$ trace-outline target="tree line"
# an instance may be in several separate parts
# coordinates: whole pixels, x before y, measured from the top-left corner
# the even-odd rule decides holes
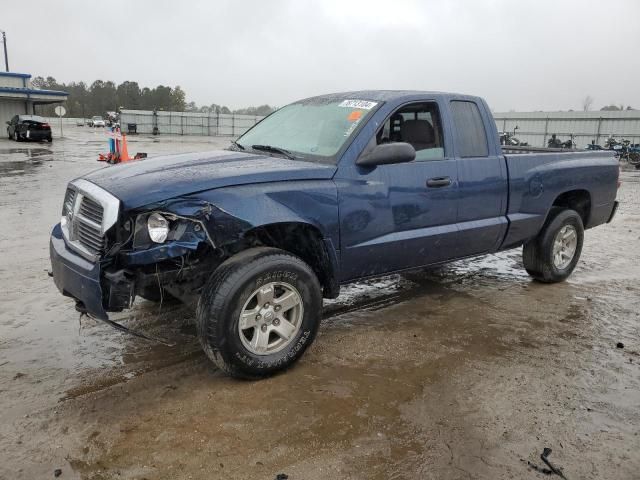
[[[621,111],[628,110],[626,111],[635,110],[632,106],[628,105],[625,109],[624,105],[618,105],[612,104],[610,105],[606,105],[601,108],[600,107],[600,111]],[[586,112],[590,111],[594,102],[594,98],[588,94],[582,101],[582,110]]]
[[[96,80],[90,85],[82,81],[78,82],[63,83],[57,82],[55,78],[38,76],[32,79],[32,86],[36,88],[67,91],[69,95],[65,105],[68,117],[90,117],[96,115],[104,116],[105,112],[118,111],[123,109],[213,113],[231,113],[264,116],[275,110],[272,106],[266,105],[245,108],[232,111],[227,106],[215,104],[207,106],[198,106],[193,102],[186,102],[186,94],[180,86],[173,87],[160,85],[154,88],[142,87],[135,81],[125,81],[118,85],[111,81]],[[53,116],[55,105],[44,105],[39,107],[39,114],[46,116]]]

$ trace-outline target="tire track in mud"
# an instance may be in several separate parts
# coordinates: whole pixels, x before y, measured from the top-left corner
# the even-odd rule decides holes
[[[377,310],[397,304],[428,293],[447,291],[445,283],[438,283],[428,273],[421,282],[409,281],[396,275],[376,280],[370,283],[366,282],[346,287],[347,292],[342,301],[330,302],[325,307],[322,320],[323,327],[329,325],[338,318],[353,312],[362,311]],[[64,396],[58,400],[62,402],[101,391],[145,374],[171,367],[190,361],[198,363],[207,363],[206,358],[197,344],[194,348],[189,348],[175,356],[165,356],[144,367],[123,372],[119,371],[112,374],[103,375],[92,381],[67,390]],[[195,338],[195,326],[190,324],[181,330],[181,337],[186,338]],[[377,293],[379,288],[396,289],[389,293]],[[179,340],[174,348],[179,348],[185,344]],[[364,290],[354,294],[349,289]],[[462,277],[457,277],[455,281],[462,281]],[[162,344],[158,344],[160,348],[167,349]],[[211,365],[211,370],[216,371],[215,367]]]
[[[99,392],[145,374],[171,367],[190,361],[197,361],[197,363],[206,363],[207,359],[198,344],[196,348],[190,348],[174,356],[153,361],[153,363],[142,368],[101,376],[89,383],[85,383],[67,390],[64,396],[58,400],[62,402]],[[332,306],[325,309],[322,320],[323,324],[332,319],[356,311],[363,311],[383,308],[409,299],[422,289],[416,284],[412,287],[408,286],[403,291],[373,298],[368,298],[348,304]],[[189,325],[193,328],[183,329],[183,337],[195,337],[195,326]],[[176,342],[176,346],[171,348],[179,348],[184,342]],[[209,366],[213,371],[217,371],[214,365]]]
[[[494,283],[497,278],[506,276],[494,273],[487,275],[487,259],[470,260],[477,263],[480,268],[467,265],[470,261],[452,263],[444,269],[442,267],[434,270],[408,272],[345,286],[343,295],[335,301],[326,301],[322,319],[322,329],[340,321],[342,317],[351,313],[378,310],[430,294],[449,295],[464,295],[464,292],[454,288],[480,276]],[[188,348],[176,355],[161,356],[143,367],[123,372],[121,371],[99,377],[93,381],[68,389],[60,400],[62,402],[102,391],[148,373],[155,372],[191,361],[195,364],[204,364],[208,362],[199,345],[195,344],[193,348]],[[192,323],[180,329],[180,333],[183,339],[196,338],[195,327]],[[163,349],[184,347],[185,341],[177,341],[175,347],[167,347],[161,344],[156,344]],[[504,254],[497,256],[497,261],[512,260],[513,252],[508,256]],[[514,286],[512,276],[507,274],[510,284],[507,288]],[[214,365],[210,365],[211,371],[217,371]],[[495,259],[489,259],[489,264],[495,262]],[[387,293],[380,293],[380,290],[387,291],[392,290]],[[173,309],[162,313],[170,314]]]

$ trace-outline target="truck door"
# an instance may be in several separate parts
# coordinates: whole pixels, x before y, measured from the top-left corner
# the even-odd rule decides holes
[[[493,120],[483,104],[478,105],[475,101],[463,100],[451,100],[450,107],[458,168],[458,188],[459,196],[457,220],[459,231],[458,257],[490,252],[496,250],[504,236],[507,226],[506,213],[508,189],[506,167],[504,157],[498,146],[497,134]]]
[[[334,179],[338,188],[340,216],[342,281],[439,262],[455,256],[458,179],[456,161],[445,146],[441,118],[437,102],[422,102],[403,105],[387,118],[370,140],[367,149],[379,144],[393,142],[408,142],[416,149],[416,159],[408,163],[362,167],[355,165],[340,165]]]

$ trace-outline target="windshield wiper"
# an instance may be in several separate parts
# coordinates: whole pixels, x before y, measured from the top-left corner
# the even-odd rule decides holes
[[[289,159],[294,160],[295,158],[290,152],[282,148],[269,145],[252,145],[251,149],[275,153],[283,155]]]
[[[237,142],[238,141],[232,141],[231,144],[241,150],[245,150],[245,147]]]

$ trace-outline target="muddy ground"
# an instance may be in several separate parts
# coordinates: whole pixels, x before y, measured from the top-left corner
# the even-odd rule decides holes
[[[60,296],[48,275],[48,235],[59,214],[66,182],[99,166],[94,159],[107,146],[102,131],[69,127],[53,144],[0,143],[0,479],[52,479],[57,468],[62,479],[273,479],[282,472],[292,479],[523,479],[552,478],[530,468],[526,461],[542,466],[539,456],[545,446],[554,450],[549,458],[570,479],[640,479],[640,250],[640,174],[625,171],[619,197],[622,206],[614,223],[588,231],[581,261],[570,281],[552,286],[533,283],[521,268],[520,250],[456,264],[428,273],[389,277],[348,287],[337,301],[328,302],[319,337],[297,366],[286,373],[257,383],[227,379],[209,365],[194,338],[193,307],[138,302],[133,311],[113,316],[126,325],[175,342],[172,348],[123,334],[103,324],[80,318],[71,301]],[[228,143],[226,139],[140,137],[131,142],[129,152],[179,152],[212,149]]]

